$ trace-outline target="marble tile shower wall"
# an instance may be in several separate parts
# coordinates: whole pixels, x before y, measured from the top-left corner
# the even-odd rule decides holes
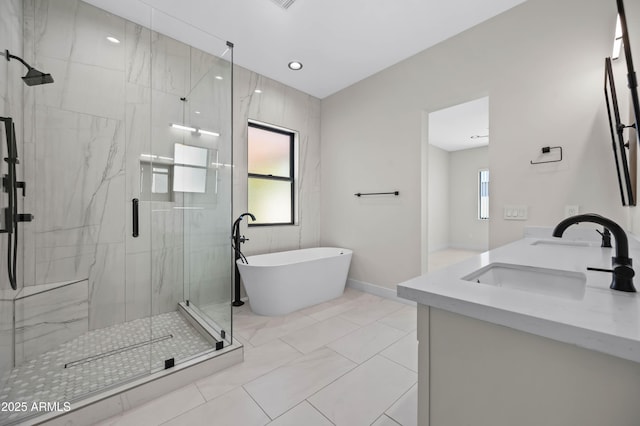
[[[228,282],[229,253],[226,247],[231,219],[221,219],[210,210],[231,205],[228,185],[219,185],[217,194],[202,211],[184,211],[172,209],[184,201],[178,193],[173,202],[140,202],[140,238],[131,238],[131,198],[140,197],[140,153],[172,156],[173,143],[181,137],[168,127],[168,123],[190,119],[178,97],[186,96],[204,112],[202,93],[224,97],[226,93],[211,87],[201,91],[202,85],[219,84],[219,80],[206,77],[217,58],[76,0],[3,0],[0,4],[0,40],[9,40],[10,48],[21,53],[30,64],[53,74],[56,83],[25,90],[20,79],[23,70],[18,66],[8,67],[6,62],[0,64],[0,108],[11,110],[14,117],[26,112],[22,141],[18,142],[22,173],[29,186],[22,211],[35,214],[35,222],[22,225],[25,267],[21,274],[26,286],[89,278],[90,330],[175,309],[175,304],[186,296],[202,305],[229,299],[229,289],[223,286],[211,292],[211,280]],[[226,182],[234,173],[234,217],[246,210],[246,120],[251,118],[300,131],[298,191],[299,217],[297,226],[254,229],[245,232],[252,239],[244,248],[247,254],[319,245],[320,169],[320,100],[236,66],[234,78],[234,169],[222,166],[209,176],[208,186]],[[228,142],[218,145],[219,163],[231,163]],[[216,117],[220,129],[230,129],[229,114]],[[10,325],[0,327],[0,352],[4,349],[3,336],[10,336]],[[107,32],[123,41],[115,46],[104,40]],[[0,276],[6,277],[5,262],[0,262]],[[264,91],[259,96],[253,92],[258,86]],[[183,229],[192,237],[185,240]],[[0,244],[7,244],[0,235]]]
[[[12,117],[15,121],[17,130],[21,131],[23,127],[22,80],[20,79],[23,68],[19,65],[2,59],[0,66],[0,117]],[[7,49],[12,52],[22,52],[22,31],[23,13],[21,0],[5,0],[0,3],[0,49]],[[12,301],[0,301],[0,372],[4,370],[11,365],[13,357],[12,329],[13,329]],[[0,263],[0,292],[7,291],[11,294],[10,286],[7,276],[7,269],[6,256],[2,256]],[[7,241],[7,234],[0,234],[0,253],[6,253]],[[0,153],[2,159],[6,156],[6,146],[0,146]],[[0,197],[3,207],[7,203],[6,196],[3,192]],[[24,158],[24,148],[19,146],[19,158]],[[2,161],[1,175],[6,173],[6,165]],[[19,262],[19,274],[22,275],[23,265]],[[4,145],[4,135],[0,139]],[[4,128],[0,126],[0,131],[4,132]]]
[[[182,196],[177,194],[172,202],[140,201],[140,238],[132,238],[131,198],[140,198],[140,154],[173,157],[173,146],[182,136],[171,130],[168,123],[184,121],[184,106],[180,98],[188,95],[197,78],[214,58],[186,45],[115,16],[77,0],[25,0],[25,58],[54,76],[56,82],[25,93],[26,111],[24,168],[29,186],[24,210],[34,213],[35,220],[24,227],[25,261],[24,285],[32,285],[89,278],[89,329],[96,329],[146,316],[175,310],[184,293],[185,258],[183,210],[173,209],[182,203]],[[214,247],[207,267],[221,263],[220,249]],[[203,224],[203,236],[217,232]],[[108,34],[122,42],[114,45],[106,40]]]
[[[286,226],[251,228],[245,234],[251,240],[242,247],[245,255],[319,246],[320,239],[320,100],[312,96],[240,67],[236,67],[235,79],[239,83],[235,86],[234,103],[234,114],[237,118],[234,122],[234,155],[236,166],[234,180],[234,192],[239,195],[234,199],[234,218],[247,210],[247,142],[247,120],[252,119],[299,131],[298,175],[296,199],[298,206],[298,224],[294,226]],[[263,93],[254,93],[259,88]]]
[[[198,306],[226,303],[231,299],[231,252],[229,248],[232,217],[232,192],[231,181],[232,177],[231,160],[232,156],[231,135],[231,110],[218,108],[215,105],[230,105],[231,92],[228,88],[228,84],[231,80],[231,68],[218,58],[195,49],[191,49],[191,75],[192,89],[187,98],[188,112],[186,119],[194,126],[221,132],[220,140],[214,150],[210,151],[210,163],[216,164],[207,174],[207,195],[195,194],[185,194],[185,206],[204,206],[202,210],[187,210],[184,215],[185,243],[185,264],[186,296]],[[217,316],[216,320],[223,329],[230,330],[230,308],[226,314]],[[211,139],[202,137],[190,144],[207,147]],[[212,282],[221,284],[212,286]]]

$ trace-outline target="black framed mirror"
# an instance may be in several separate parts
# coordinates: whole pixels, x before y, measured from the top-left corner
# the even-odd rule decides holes
[[[626,117],[627,108],[621,109],[616,91],[614,74],[611,58],[605,58],[604,89],[611,135],[612,146],[622,204],[632,206],[636,206],[637,190],[637,150],[640,143],[640,132],[636,131],[640,119],[640,105],[637,88],[638,84],[636,74],[634,69],[627,23],[623,0],[616,0],[620,27],[622,45],[627,72],[627,84],[630,91],[630,99],[629,118]],[[633,124],[625,124],[622,120],[628,121]],[[629,136],[625,142],[625,132]]]
[[[625,130],[628,126],[622,123],[611,59],[608,56],[605,60],[605,68],[604,89],[611,136],[612,147],[622,205],[636,206],[636,194],[634,182],[630,171],[631,165],[629,160],[636,160],[632,155],[627,156],[627,151],[631,144],[625,142]]]

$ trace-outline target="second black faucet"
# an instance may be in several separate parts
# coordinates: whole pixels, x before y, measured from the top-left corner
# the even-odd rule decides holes
[[[589,222],[601,225],[611,232],[615,240],[616,246],[616,253],[612,260],[612,269],[608,270],[592,268],[587,269],[611,272],[613,275],[610,288],[615,290],[629,292],[636,292],[633,282],[633,278],[635,273],[632,267],[632,260],[629,256],[628,238],[624,230],[618,224],[611,220],[600,215],[591,213],[573,216],[565,219],[556,226],[553,232],[553,237],[562,237],[563,233],[569,226],[583,222]]]

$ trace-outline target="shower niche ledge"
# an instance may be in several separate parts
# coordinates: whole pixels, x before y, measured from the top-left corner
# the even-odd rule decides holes
[[[17,294],[13,291],[3,291],[0,300],[3,312],[12,312],[15,319],[15,354],[5,352],[3,360],[14,360],[14,366],[19,366],[26,361],[57,347],[62,344],[87,332],[89,319],[88,284],[88,279],[76,280],[23,287]],[[2,332],[11,334],[11,329]]]

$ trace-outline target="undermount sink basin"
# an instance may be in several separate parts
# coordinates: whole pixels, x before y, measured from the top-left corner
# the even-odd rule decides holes
[[[544,246],[542,245],[557,246],[567,246],[588,247],[592,245],[592,244],[586,241],[577,241],[565,240],[558,238],[559,239],[539,240],[534,241],[531,245],[537,245]]]
[[[462,278],[472,282],[551,296],[577,300],[583,298],[585,291],[586,277],[584,273],[551,269],[504,263],[492,263]]]

